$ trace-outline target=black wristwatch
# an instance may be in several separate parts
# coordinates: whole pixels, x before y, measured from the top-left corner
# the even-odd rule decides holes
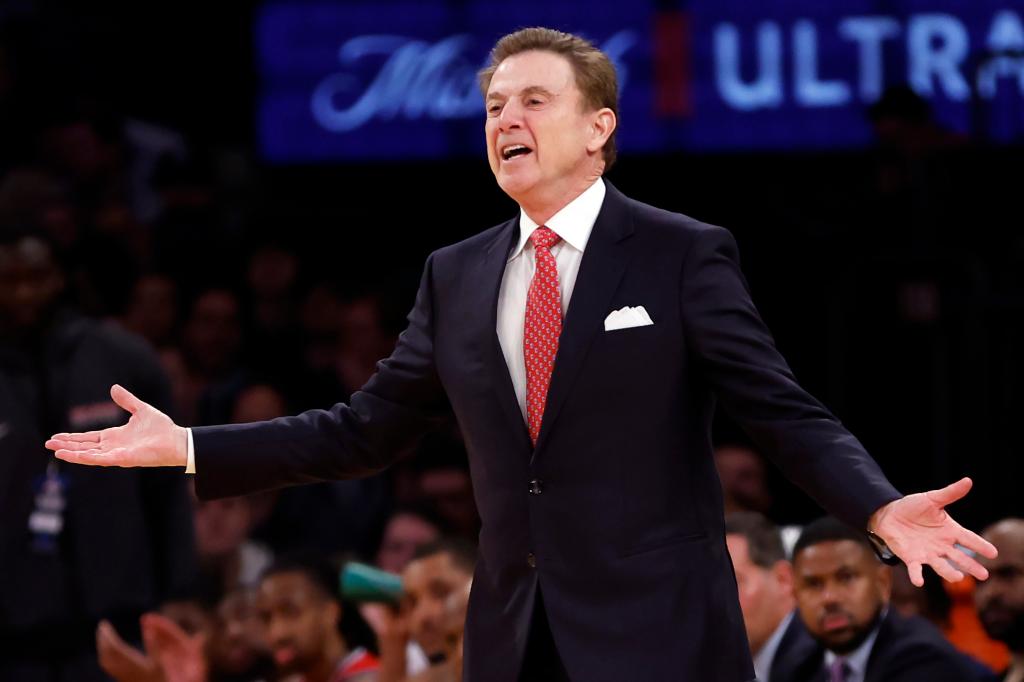
[[[868,530],[867,536],[879,559],[884,563],[888,565],[897,565],[902,561],[895,555],[882,538],[872,531]]]

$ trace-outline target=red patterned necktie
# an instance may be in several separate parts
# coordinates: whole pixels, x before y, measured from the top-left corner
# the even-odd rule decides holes
[[[562,326],[562,317],[559,284],[556,262],[550,250],[561,238],[546,226],[540,226],[531,234],[530,239],[534,246],[536,268],[528,293],[524,326],[524,350],[527,384],[527,422],[532,443],[536,445],[540,429]]]

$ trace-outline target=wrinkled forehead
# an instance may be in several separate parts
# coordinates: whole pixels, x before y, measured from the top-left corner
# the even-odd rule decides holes
[[[512,55],[501,62],[492,76],[487,92],[487,98],[506,98],[521,95],[534,90],[545,91],[558,95],[571,92],[577,89],[572,65],[566,57],[552,52],[533,50]]]

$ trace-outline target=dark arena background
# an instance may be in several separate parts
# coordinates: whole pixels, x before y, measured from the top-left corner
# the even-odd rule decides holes
[[[0,7],[0,223],[44,232],[64,281],[57,306],[144,337],[169,389],[164,407],[185,426],[268,418],[346,400],[394,345],[429,253],[506,220],[519,210],[494,182],[484,147],[484,110],[475,77],[495,39],[522,26],[543,25],[583,35],[610,54],[620,76],[619,160],[606,178],[630,197],[727,228],[735,235],[754,300],[798,379],[858,436],[901,492],[923,492],[970,475],[975,490],[952,509],[958,521],[976,530],[1021,513],[1024,314],[1024,5],[1018,0],[789,0],[660,0],[491,3],[484,0],[70,3],[6,0]],[[20,427],[15,387],[27,376],[5,365],[0,447],[0,680],[94,680],[96,622],[106,618],[106,673],[135,647],[145,657],[138,614],[158,609],[185,634],[203,632],[217,642],[224,596],[240,586],[260,590],[259,569],[295,552],[335,561],[355,559],[400,574],[418,545],[441,536],[475,542],[478,526],[457,423],[427,439],[415,454],[377,478],[258,494],[236,504],[185,502],[183,523],[133,529],[130,542],[149,542],[154,578],[125,587],[132,599],[118,601],[116,584],[94,589],[106,568],[84,543],[50,576],[34,560],[24,530],[50,455],[41,447],[53,414]],[[721,412],[714,427],[715,444],[742,451],[723,480],[728,510],[756,509],[781,526],[804,525],[821,514]],[[54,553],[104,508],[69,512]],[[993,667],[1006,666],[1006,650],[987,638],[974,652]],[[379,612],[364,606],[366,649],[378,652]],[[105,407],[97,402],[70,411],[73,424]],[[64,660],[58,672],[39,673],[33,660]],[[117,679],[145,679],[139,662]],[[134,522],[111,511],[111,530]],[[60,580],[59,596],[33,580]],[[162,503],[139,492],[142,507]],[[50,382],[49,392],[75,389]]]

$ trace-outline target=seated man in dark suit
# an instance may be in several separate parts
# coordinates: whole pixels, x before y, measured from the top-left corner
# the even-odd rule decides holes
[[[794,547],[793,564],[796,599],[800,620],[821,647],[808,653],[794,668],[791,679],[821,682],[960,682],[988,679],[983,668],[953,648],[932,625],[922,619],[902,617],[888,607],[892,583],[891,569],[880,562],[863,534],[829,516],[808,525]]]
[[[779,530],[769,519],[756,512],[739,511],[726,515],[726,542],[737,580],[739,600],[752,657],[757,681],[762,682],[786,678],[777,676],[775,661],[788,658],[790,648],[796,644],[798,630],[803,630],[794,614],[793,581],[792,567],[787,558]],[[804,631],[802,639],[814,648],[814,643]]]

